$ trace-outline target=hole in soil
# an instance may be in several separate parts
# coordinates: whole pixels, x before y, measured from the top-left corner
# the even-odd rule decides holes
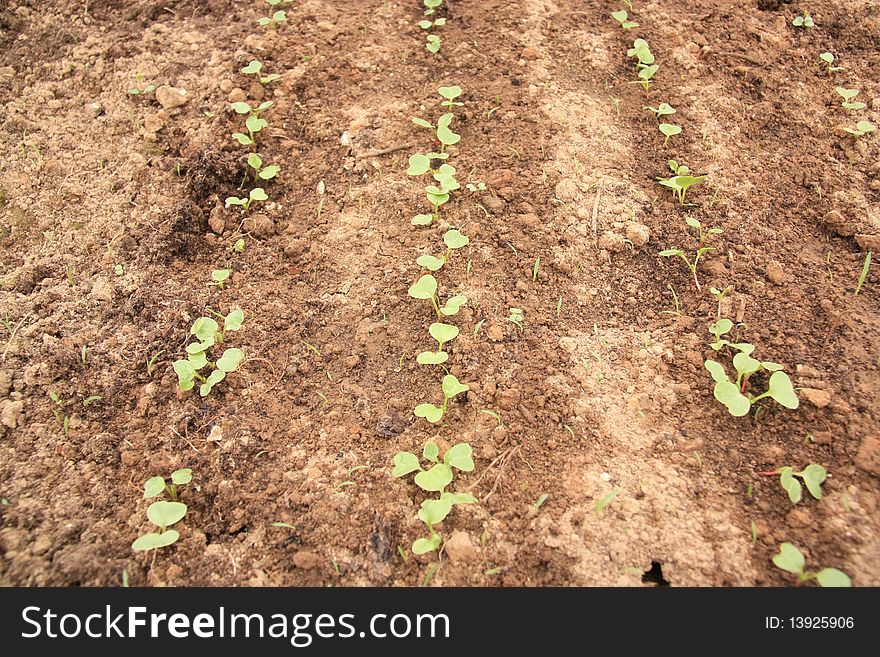
[[[656,561],[652,561],[651,568],[642,575],[642,582],[656,586],[670,586],[669,582],[663,577],[661,564]]]

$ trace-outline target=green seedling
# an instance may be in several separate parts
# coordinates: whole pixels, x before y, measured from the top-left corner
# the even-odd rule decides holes
[[[178,501],[177,492],[177,486],[189,483],[193,477],[189,468],[176,470],[171,476],[172,482],[169,486],[163,476],[153,477],[145,482],[144,491],[144,498],[149,500],[167,491],[172,501],[160,501],[154,502],[147,508],[147,515],[150,522],[159,527],[159,532],[148,533],[136,539],[132,544],[132,548],[136,551],[147,551],[171,545],[179,539],[179,532],[168,527],[178,522],[184,517],[188,509],[187,505]]]
[[[210,285],[216,286],[221,290],[225,289],[225,284],[232,272],[230,269],[216,269],[212,271],[211,278],[212,279]]]
[[[441,48],[441,40],[439,36],[431,34],[426,37],[426,48],[430,53],[436,54]]]
[[[248,75],[253,75],[263,86],[280,79],[281,75],[279,74],[271,74],[263,76],[262,73],[263,64],[258,60],[251,60],[248,65],[240,69],[241,73]]]
[[[263,167],[263,160],[257,153],[250,153],[247,159],[247,163],[250,168],[253,169],[255,177],[261,180],[267,181],[273,179],[280,171],[280,166],[276,165],[270,165]]]
[[[467,302],[467,298],[462,295],[454,295],[448,299],[444,305],[440,306],[437,294],[437,282],[433,275],[428,274],[420,277],[418,281],[409,288],[408,295],[417,299],[430,299],[439,319],[440,318],[457,314],[461,306]],[[425,263],[427,258],[432,258],[432,265],[435,259],[431,256],[424,256],[418,259]]]
[[[426,19],[419,22],[418,25],[421,29],[426,30],[431,29],[435,27],[441,27],[445,26],[446,22],[446,18],[441,18],[436,19],[432,21]]]
[[[835,89],[836,93],[843,98],[842,107],[849,110],[858,110],[866,108],[866,104],[862,102],[852,102],[852,100],[860,93],[859,90],[846,88],[838,85]]]
[[[819,55],[819,59],[826,65],[826,69],[828,73],[832,73],[841,71],[844,67],[834,66],[833,63],[835,59],[833,54],[829,52],[824,52]]]
[[[443,404],[439,407],[429,403],[424,403],[417,405],[414,411],[415,416],[423,418],[433,424],[439,422],[442,418],[446,411],[449,400],[457,395],[468,391],[470,387],[465,384],[460,383],[454,375],[448,374],[443,377],[441,389],[444,397]]]
[[[522,332],[524,331],[523,324],[524,318],[522,309],[514,307],[509,308],[509,315],[506,319],[515,325]]]
[[[660,123],[658,127],[660,131],[665,137],[663,144],[665,146],[668,142],[671,137],[680,134],[682,130],[681,126],[675,124],[665,123]]]
[[[714,287],[710,287],[710,292],[715,298],[718,304],[717,309],[717,314],[716,319],[720,320],[721,316],[722,306],[722,302],[724,298],[729,292],[733,290],[733,286],[727,286],[724,290],[720,290]]]
[[[794,472],[792,467],[786,466],[774,471],[757,473],[763,476],[772,476],[779,475],[782,488],[786,491],[792,504],[798,504],[802,498],[802,486],[798,478],[802,479],[811,496],[818,500],[822,499],[823,495],[821,485],[827,479],[827,470],[819,464],[810,464],[803,470],[799,472]]]
[[[713,393],[714,397],[727,408],[729,413],[735,417],[745,416],[758,401],[769,396],[785,408],[796,409],[800,406],[789,376],[782,370],[783,366],[774,362],[757,360],[751,356],[755,346],[748,343],[730,343],[720,337],[724,334],[730,320],[721,320],[709,329],[716,337],[716,343],[709,345],[718,351],[724,346],[728,346],[738,351],[733,358],[733,365],[737,373],[735,383],[730,380],[723,366],[715,360],[707,359],[704,364],[715,382]],[[755,396],[748,390],[751,377],[762,372],[770,373],[767,390]]]
[[[431,464],[427,470],[423,468],[418,456],[409,452],[398,452],[393,458],[392,476],[399,478],[415,472],[414,480],[417,486],[426,492],[439,494],[439,498],[423,500],[417,516],[427,525],[429,537],[417,539],[412,545],[413,554],[424,554],[438,549],[442,542],[442,537],[436,530],[435,526],[446,518],[455,505],[477,503],[476,497],[468,493],[457,493],[447,492],[446,488],[452,483],[455,469],[464,472],[472,472],[475,466],[472,456],[472,448],[467,443],[457,443],[445,452],[441,462],[438,447],[434,442],[428,441],[423,448],[422,459]]]
[[[430,299],[436,312],[438,317],[442,316],[436,294],[437,290],[437,282],[434,276],[428,274],[420,277],[418,281],[411,286],[408,291],[408,295],[416,299]]]
[[[621,491],[618,489],[614,489],[596,501],[594,505],[594,516],[598,517],[607,506],[615,499],[619,496]]]
[[[62,426],[65,437],[68,434],[70,419],[64,410],[65,403],[58,393],[50,390],[48,394],[51,400],[54,404],[53,410],[53,414],[56,420]]]
[[[432,169],[432,160],[444,160],[448,156],[444,153],[415,154],[409,158],[409,166],[407,170],[407,175],[416,176],[431,172],[434,179],[440,185],[429,185],[424,188],[427,200],[433,208],[432,214],[419,214],[412,218],[411,223],[417,226],[427,226],[439,220],[439,210],[450,198],[450,192],[460,189],[460,185],[455,178],[456,168],[445,162],[436,169]]]
[[[634,84],[640,84],[645,91],[649,92],[650,84],[654,76],[659,69],[659,65],[653,63],[653,65],[641,67],[637,73],[638,80],[630,82]]]
[[[433,352],[428,351],[422,352],[417,356],[417,363],[425,365],[444,364],[448,359],[449,355],[443,350],[443,346],[456,338],[459,334],[459,330],[456,326],[437,322],[429,325],[429,332],[438,344],[437,350]],[[462,305],[468,300],[464,297],[454,297],[446,304],[448,305],[455,300],[457,304]]]
[[[167,483],[167,478],[160,476],[154,476],[147,480],[144,485],[144,499],[150,499],[156,497],[162,493],[167,492],[172,501],[178,502],[178,491],[177,486],[188,484],[192,481],[192,470],[188,468],[176,470],[170,474],[171,483]]]
[[[456,229],[451,229],[444,233],[443,240],[447,248],[444,258],[448,263],[453,251],[463,248],[469,244],[469,238],[458,230]]]
[[[798,576],[797,584],[798,586],[815,579],[820,587],[851,587],[852,583],[850,578],[843,572],[835,568],[826,568],[818,572],[805,572],[805,560],[803,554],[793,544],[785,542],[779,546],[779,553],[772,558],[773,564],[784,571]]]
[[[655,62],[655,57],[650,51],[649,44],[644,39],[638,38],[633,43],[633,47],[627,50],[627,57],[637,59],[637,67],[641,68],[641,67],[653,65]]]
[[[867,254],[855,289],[854,296],[858,296],[864,283],[867,278],[870,268],[872,257],[872,253],[870,250]]]
[[[446,107],[451,113],[455,107],[463,107],[465,103],[455,100],[462,95],[462,90],[460,86],[454,85],[447,87],[439,87],[438,92],[444,99],[440,106]]]
[[[151,358],[147,359],[146,364],[147,373],[151,378],[155,367],[156,362],[160,356],[165,352],[161,350],[154,354]]]
[[[146,95],[154,92],[157,87],[153,84],[148,84],[141,88],[135,87],[129,88],[127,91],[128,94],[133,96],[142,95]],[[135,79],[139,86],[143,83],[145,79],[144,75],[140,73],[135,73]]]
[[[286,12],[282,10],[277,10],[273,11],[273,8],[279,5],[282,0],[267,0],[267,2],[270,6],[268,16],[262,17],[258,20],[258,24],[264,27],[268,27],[272,29],[277,29],[280,25],[282,23],[286,21]]]
[[[663,257],[680,257],[691,271],[692,275],[697,291],[701,291],[701,287],[699,282],[697,270],[698,264],[702,256],[707,253],[716,250],[714,247],[700,247],[696,251],[692,262],[684,251],[678,248],[667,249],[659,252],[659,255]]]
[[[620,10],[611,13],[611,17],[615,19],[620,25],[623,30],[631,29],[639,26],[638,22],[633,22],[628,20],[628,13],[624,10]]]
[[[674,288],[671,284],[668,284],[668,287],[671,293],[673,301],[673,310],[666,310],[660,311],[664,314],[669,314],[675,317],[681,317],[681,310],[682,308],[679,296],[677,294]]]
[[[232,206],[240,206],[243,212],[247,212],[254,201],[264,201],[268,200],[268,196],[263,188],[258,187],[251,190],[247,198],[231,197],[227,197],[225,201],[225,207],[228,208]]]
[[[133,96],[142,95],[146,95],[151,93],[155,91],[156,86],[152,84],[148,84],[143,89],[139,89],[135,87],[129,88],[127,91],[128,94]]]
[[[426,8],[424,12],[424,16],[429,16],[434,15],[439,8],[442,4],[442,0],[424,0],[423,3]]]
[[[657,177],[659,184],[672,190],[674,197],[678,199],[680,205],[685,205],[685,197],[686,191],[706,178],[706,175],[700,176],[696,176],[690,175],[690,169],[682,164],[681,166],[674,160],[669,160],[668,165],[675,175],[668,178]]]
[[[728,319],[724,318],[718,320],[708,329],[711,334],[715,336],[715,340],[709,346],[718,353],[723,347],[728,346],[749,355],[754,352],[755,346],[749,343],[732,343],[721,337],[731,331],[733,327],[733,322]]]
[[[666,103],[661,103],[656,107],[646,106],[642,109],[646,109],[652,112],[658,120],[665,116],[671,115],[676,113],[676,110],[670,105]]]
[[[484,182],[478,182],[476,183],[467,183],[466,188],[470,191],[475,193],[479,191],[486,191],[487,187]]]
[[[876,128],[871,122],[864,120],[860,120],[854,128],[843,128],[844,131],[857,137],[860,137],[876,130]]]
[[[801,15],[795,17],[792,22],[792,25],[796,27],[807,28],[811,28],[815,25],[814,21],[809,12],[805,12]]]
[[[201,382],[199,390],[201,396],[206,397],[211,391],[213,387],[225,379],[226,375],[237,370],[244,358],[243,350],[236,348],[226,349],[215,363],[207,359],[207,351],[212,347],[223,342],[225,335],[228,331],[237,331],[241,328],[245,314],[240,310],[235,310],[223,317],[224,323],[223,330],[220,330],[218,323],[210,317],[200,317],[193,323],[190,333],[197,341],[189,344],[186,349],[188,358],[174,361],[173,368],[178,377],[180,390],[187,391],[193,388],[196,380]],[[211,370],[206,377],[198,372],[208,366]]]
[[[233,246],[233,250],[237,253],[243,253],[246,247],[246,243],[244,239],[240,237]]]
[[[232,137],[240,144],[246,146],[252,146],[256,144],[256,140],[255,135],[268,126],[268,123],[259,115],[272,106],[274,101],[266,101],[254,108],[250,106],[247,102],[240,101],[231,104],[232,109],[238,114],[247,116],[245,124],[249,134],[237,133],[233,133]]]

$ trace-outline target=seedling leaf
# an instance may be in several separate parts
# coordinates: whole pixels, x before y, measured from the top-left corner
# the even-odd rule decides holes
[[[472,450],[471,446],[465,443],[458,443],[450,448],[444,455],[444,462],[448,465],[464,472],[471,472],[474,468],[474,462],[472,458]]]
[[[171,475],[172,483],[176,485],[181,485],[190,483],[192,479],[192,470],[189,468],[175,470]]]
[[[781,371],[776,371],[770,376],[768,394],[776,401],[783,406],[790,409],[796,409],[799,405],[799,401],[794,391],[791,381],[787,374]]]
[[[803,555],[793,544],[785,542],[780,545],[780,552],[772,558],[772,562],[781,569],[794,574],[799,574],[803,573],[805,562]]]
[[[410,473],[421,469],[418,457],[410,452],[398,452],[393,458],[394,468],[392,472],[392,476],[397,477],[402,477]]]
[[[432,299],[436,293],[437,287],[437,280],[431,275],[422,275],[416,283],[411,286],[408,291],[409,296],[418,299]]]
[[[162,493],[165,489],[166,484],[164,478],[160,476],[154,476],[146,481],[144,487],[144,498],[147,499],[152,498]]]
[[[439,448],[435,442],[431,441],[427,441],[423,449],[423,458],[432,462],[436,463],[438,459],[439,453]]]
[[[432,466],[430,470],[419,472],[415,477],[415,483],[424,490],[430,492],[438,492],[443,490],[452,481],[453,475],[450,467],[443,463],[439,463]]]
[[[146,551],[168,546],[179,540],[179,533],[175,530],[171,529],[161,533],[149,533],[142,536],[135,540],[132,544],[132,548],[136,551]]]
[[[821,587],[852,587],[852,582],[847,574],[835,568],[825,568],[817,573],[816,577],[817,581]]]
[[[443,409],[428,403],[424,403],[416,406],[414,410],[415,417],[420,417],[425,419],[431,423],[437,423],[442,417],[443,413]]]
[[[187,505],[179,502],[160,501],[152,503],[148,508],[147,513],[148,519],[154,524],[164,529],[180,521],[185,515],[187,511]]]

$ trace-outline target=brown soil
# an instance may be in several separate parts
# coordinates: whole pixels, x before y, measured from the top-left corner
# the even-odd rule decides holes
[[[807,4],[745,0],[635,2],[640,29],[624,32],[608,15],[620,2],[559,0],[448,0],[440,55],[424,51],[420,2],[302,0],[288,6],[288,21],[274,32],[255,25],[264,3],[226,0],[67,3],[14,0],[0,8],[0,249],[0,495],[0,583],[16,585],[117,585],[124,570],[137,585],[417,585],[431,571],[436,585],[643,585],[784,585],[792,581],[769,562],[782,540],[799,546],[811,568],[840,567],[859,585],[880,585],[879,282],[875,264],[857,298],[853,293],[866,252],[880,244],[880,165],[877,133],[855,140],[839,130],[861,117],[880,125],[880,6],[867,0],[824,2],[810,31],[789,24]],[[439,84],[463,86],[465,104],[454,125],[463,138],[452,154],[462,182],[488,182],[486,193],[459,192],[445,208],[445,222],[465,230],[472,242],[438,275],[444,292],[461,291],[471,300],[455,320],[462,334],[451,346],[451,369],[472,391],[455,401],[439,429],[412,417],[415,404],[437,399],[441,369],[416,365],[415,355],[429,345],[430,308],[405,293],[420,274],[415,257],[441,251],[442,228],[414,229],[408,218],[425,210],[422,183],[405,175],[407,156],[432,146],[410,116],[437,117]],[[783,363],[800,391],[801,407],[792,412],[773,403],[735,420],[713,399],[711,379],[703,366],[717,306],[707,289],[732,287],[721,308],[763,358]],[[432,436],[443,446],[464,440],[475,448],[476,471],[456,481],[483,501],[456,508],[441,528],[456,548],[405,561],[397,551],[421,535],[418,488],[389,474],[396,450],[417,451]],[[228,136],[242,125],[227,103],[239,86],[255,101],[263,95],[237,71],[254,57],[278,74],[260,152],[283,170],[248,223],[222,205],[246,172],[243,151]],[[245,366],[207,398],[179,391],[170,363],[183,352],[190,324],[208,308],[222,311],[245,309],[245,327],[231,340],[249,355]],[[130,542],[148,528],[142,482],[180,467],[193,468],[179,544],[152,554],[133,553]],[[725,230],[699,270],[704,290],[698,294],[683,263],[656,255],[671,244],[693,248],[684,213]],[[791,504],[776,480],[757,472],[816,462],[830,471],[823,499]],[[688,193],[696,206],[682,210],[656,181],[671,157],[710,177]],[[636,36],[646,37],[661,66],[647,102],[624,52]],[[152,95],[132,97],[126,89],[148,83],[187,89],[188,102],[163,110]],[[683,132],[665,145],[645,104],[672,103]],[[861,89],[862,113],[841,110],[836,84]],[[235,272],[225,290],[207,286],[213,268],[229,265]],[[845,70],[829,77],[816,57],[831,50]],[[525,311],[522,332],[506,319],[511,306]],[[681,318],[673,317],[670,284],[681,298]],[[620,494],[599,514],[595,502],[614,490]],[[246,231],[245,253],[231,248]],[[151,376],[145,362],[161,351]]]

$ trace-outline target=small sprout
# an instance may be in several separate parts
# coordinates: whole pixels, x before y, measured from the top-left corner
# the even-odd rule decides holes
[[[261,75],[263,64],[258,60],[251,60],[248,65],[240,69],[241,73],[248,75],[253,75],[263,86],[277,80],[282,76],[279,74],[271,74],[264,76]]]
[[[436,11],[442,4],[442,0],[423,0],[423,3],[426,8],[424,15],[429,16],[433,15]]]
[[[231,274],[231,269],[216,269],[212,271],[211,278],[212,280],[211,285],[216,285],[219,289],[223,290],[225,288],[225,284]]]
[[[614,18],[620,25],[622,29],[631,29],[639,26],[639,24],[628,20],[628,13],[624,10],[620,10],[611,13],[612,18]]]
[[[233,250],[237,253],[243,253],[246,247],[245,239],[241,238],[234,243]]]
[[[735,417],[740,417],[748,414],[752,406],[765,397],[770,397],[785,408],[794,409],[799,408],[799,402],[789,377],[782,369],[782,365],[768,361],[760,361],[752,357],[755,347],[748,343],[731,343],[721,338],[732,326],[732,322],[725,318],[715,323],[709,330],[716,338],[715,342],[709,345],[718,352],[726,345],[737,351],[733,358],[733,365],[737,373],[735,383],[730,380],[723,366],[714,360],[708,359],[703,363],[715,382],[713,393],[714,397],[727,408],[729,413]],[[762,372],[770,373],[767,390],[760,395],[753,395],[748,389],[751,377]]]
[[[549,495],[545,493],[540,495],[536,502],[534,506],[534,508],[536,511],[540,509],[541,506],[545,503],[549,496]]]
[[[464,106],[464,103],[454,100],[462,95],[462,90],[460,86],[455,85],[448,87],[440,87],[437,92],[445,99],[440,105],[447,108],[451,111],[456,107]]]
[[[872,258],[872,253],[870,250],[867,254],[855,289],[854,296],[858,296],[867,277],[869,272]]]
[[[116,276],[123,276],[124,274],[124,268],[122,264],[116,264],[114,267],[114,272]]]
[[[682,130],[681,126],[674,124],[666,123],[662,123],[658,126],[660,131],[665,137],[663,144],[665,146],[671,137],[680,134]]]
[[[445,452],[441,461],[439,457],[439,449],[435,442],[428,441],[423,448],[422,458],[431,464],[428,470],[423,469],[419,457],[415,454],[408,452],[399,452],[394,455],[392,476],[400,478],[415,472],[414,481],[418,487],[429,493],[439,493],[438,498],[430,498],[423,501],[418,512],[418,518],[427,525],[429,537],[417,539],[412,545],[412,549],[415,554],[423,554],[436,550],[442,542],[442,538],[434,526],[443,521],[451,511],[454,505],[478,503],[476,498],[468,493],[452,493],[444,490],[452,483],[455,469],[464,472],[472,472],[475,466],[472,456],[472,448],[466,443],[455,444]]]
[[[426,30],[431,29],[435,27],[443,27],[446,23],[446,19],[441,17],[436,19],[432,21],[426,19],[419,22],[418,25],[421,29]]]
[[[509,308],[509,315],[506,320],[509,321],[519,328],[522,333],[523,331],[523,321],[524,321],[522,309],[513,307]]]
[[[596,501],[594,507],[594,514],[597,518],[609,504],[621,494],[619,488],[611,491]]]
[[[174,361],[173,368],[177,375],[180,389],[186,391],[194,388],[196,379],[201,382],[200,393],[202,397],[209,395],[213,387],[225,379],[227,374],[236,371],[245,356],[240,349],[234,348],[226,349],[214,364],[207,359],[207,350],[217,344],[222,342],[226,332],[240,330],[244,319],[244,313],[239,309],[231,312],[224,318],[224,326],[222,332],[214,319],[207,317],[199,317],[191,326],[191,334],[199,341],[191,343],[186,348],[187,358]],[[213,370],[206,377],[198,372],[209,365]]]
[[[246,146],[250,146],[255,145],[256,141],[255,135],[264,129],[268,124],[265,120],[260,117],[261,113],[273,105],[273,101],[265,101],[255,108],[252,108],[247,102],[240,101],[231,104],[231,108],[238,114],[244,115],[248,115],[245,123],[248,130],[248,134],[238,133],[233,133],[232,137],[240,144]]]
[[[134,87],[128,89],[127,92],[130,95],[135,96],[142,95],[146,95],[154,92],[157,87],[153,84],[148,84],[141,89]],[[142,83],[144,81],[144,77],[141,73],[136,73],[135,78],[138,83]]]
[[[468,391],[470,387],[465,384],[461,384],[454,375],[448,374],[443,378],[441,387],[444,397],[443,404],[439,407],[429,403],[424,403],[417,405],[414,411],[415,416],[422,418],[433,424],[439,422],[446,410],[449,400],[457,395]]]
[[[692,275],[697,291],[701,291],[701,288],[697,272],[698,264],[701,258],[707,253],[716,250],[715,247],[702,246],[696,249],[693,260],[688,257],[682,249],[676,248],[672,248],[660,251],[659,255],[663,257],[680,257],[691,271]],[[696,227],[699,231],[700,244],[703,244],[709,237],[721,233],[721,229],[715,228],[711,228],[705,231],[699,221],[688,217],[686,220],[689,226]]]
[[[478,182],[476,183],[467,183],[466,187],[470,192],[486,191],[487,187],[484,182]]]
[[[676,113],[676,110],[670,105],[666,103],[661,103],[656,107],[647,106],[643,108],[650,111],[655,114],[655,115],[658,120],[665,116],[671,115]]]
[[[247,212],[250,206],[253,201],[264,201],[268,200],[268,196],[263,188],[258,187],[251,190],[247,198],[229,197],[225,199],[225,207],[229,208],[234,205],[242,207],[243,212]]]
[[[266,17],[261,17],[258,22],[259,26],[269,27],[273,29],[277,29],[281,23],[286,20],[286,12],[282,10],[278,10],[273,12],[272,12]],[[272,0],[267,0],[271,6],[277,5],[277,3],[273,4]]]
[[[779,474],[781,487],[787,492],[791,502],[796,505],[802,500],[802,487],[798,477],[802,479],[811,496],[818,500],[823,498],[821,484],[827,479],[827,470],[819,464],[810,464],[803,471],[794,472],[792,467],[786,466],[770,473],[760,473],[767,475]]]
[[[852,102],[852,99],[856,97],[860,93],[859,90],[846,88],[838,85],[835,89],[836,93],[843,98],[842,107],[849,110],[858,110],[866,108],[866,104],[862,102]]]
[[[833,63],[835,58],[833,54],[829,52],[824,52],[819,55],[819,59],[826,65],[826,69],[828,73],[832,73],[841,71],[844,67],[834,66]]]
[[[261,157],[255,153],[248,154],[247,162],[249,167],[254,170],[255,176],[261,180],[271,180],[277,175],[280,170],[280,166],[276,165],[269,165],[263,168],[263,161]]]
[[[843,128],[844,131],[857,137],[860,137],[876,130],[876,128],[871,122],[864,120],[860,120],[854,128]]]
[[[725,296],[732,290],[733,290],[733,286],[727,286],[724,290],[720,290],[714,287],[710,287],[710,292],[715,298],[718,304],[717,311],[717,319],[720,319],[721,315],[722,306],[722,302]]]
[[[815,25],[814,21],[809,12],[805,12],[801,15],[795,17],[792,22],[792,25],[796,27],[811,28]]]
[[[659,184],[672,190],[674,195],[678,200],[680,205],[685,205],[684,201],[686,192],[689,188],[705,179],[708,176],[694,176],[690,175],[690,169],[683,165],[679,166],[675,160],[670,160],[668,164],[670,168],[676,175],[669,178],[657,177]]]
[[[167,491],[173,501],[158,501],[151,504],[146,511],[149,521],[160,528],[159,533],[149,533],[141,536],[133,542],[132,547],[135,551],[146,551],[168,546],[176,542],[179,538],[179,533],[175,530],[167,528],[183,519],[187,511],[187,505],[178,501],[177,486],[190,483],[192,478],[192,471],[188,467],[174,471],[171,475],[171,484],[167,483],[165,478],[160,476],[152,477],[145,482],[144,489],[144,499],[151,499]]]
[[[826,568],[816,573],[805,571],[805,560],[803,555],[797,547],[790,543],[785,542],[779,545],[779,553],[772,558],[773,564],[783,570],[798,576],[797,586],[814,579],[822,587],[851,587],[852,583],[850,578],[843,572],[835,568]]]
[[[633,47],[627,51],[627,56],[630,58],[637,57],[637,64],[640,68],[644,66],[649,66],[655,63],[655,57],[650,51],[648,43],[644,39],[638,38],[633,43]]]
[[[640,84],[646,92],[649,90],[651,80],[659,69],[659,65],[653,63],[653,65],[641,67],[637,73],[638,80],[630,82],[634,84]]]
[[[441,45],[441,40],[439,36],[431,34],[427,36],[426,41],[426,49],[430,52],[435,54],[440,51]]]

